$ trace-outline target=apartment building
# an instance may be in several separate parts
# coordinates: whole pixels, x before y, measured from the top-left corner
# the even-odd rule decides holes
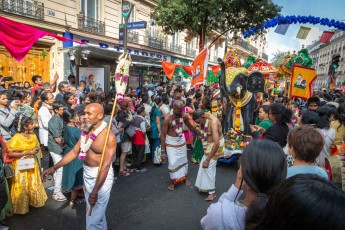
[[[22,62],[18,63],[11,57],[4,47],[0,44],[0,74],[4,76],[12,76],[15,81],[31,81],[31,77],[36,74],[41,75],[45,81],[49,81],[57,71],[61,80],[66,79],[69,74],[74,74],[80,80],[85,80],[89,72],[95,74],[96,81],[101,81],[106,91],[110,90],[110,80],[115,70],[117,60],[123,50],[119,40],[119,26],[124,22],[121,11],[121,0],[1,0],[0,5],[0,15],[9,19],[86,43],[86,46],[71,42],[61,42],[49,37],[44,37],[38,41],[26,56]],[[129,86],[136,87],[146,81],[150,83],[157,83],[165,79],[161,66],[161,60],[189,65],[198,53],[198,38],[187,41],[185,32],[178,32],[173,35],[167,35],[163,33],[161,28],[157,26],[151,15],[157,4],[157,0],[129,0],[134,6],[128,22],[137,29],[128,29],[128,51],[131,55],[133,63],[130,69],[130,76]],[[241,60],[245,61],[249,54],[267,60],[268,58],[264,51],[267,46],[264,42],[245,40],[241,38],[232,39],[230,34],[227,40],[225,35],[219,39],[210,50],[210,64],[217,64],[217,57],[224,57],[225,47],[235,49]],[[220,33],[213,31],[206,35],[206,44],[210,44]],[[182,80],[177,77],[177,81]]]
[[[328,44],[322,44],[318,41],[311,44],[308,48],[310,55],[313,59],[313,66],[317,71],[317,75],[318,73],[317,79],[313,82],[314,87],[319,88],[327,87],[330,80],[329,75],[329,70],[332,59],[333,56],[338,54],[341,55],[341,60],[340,58],[339,66],[336,70],[335,75],[334,73],[335,79],[335,87],[338,88],[342,87],[345,83],[345,39],[345,31],[337,30]]]

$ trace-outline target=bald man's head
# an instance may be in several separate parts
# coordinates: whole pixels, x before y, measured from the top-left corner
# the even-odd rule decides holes
[[[179,116],[181,116],[183,112],[184,106],[184,105],[183,101],[179,100],[178,100],[174,102],[173,105],[173,111],[174,115]]]
[[[84,110],[85,114],[84,115],[84,120],[83,129],[84,131],[88,131],[94,126],[102,122],[104,114],[104,110],[103,106],[97,103],[92,103],[88,105],[87,105]]]

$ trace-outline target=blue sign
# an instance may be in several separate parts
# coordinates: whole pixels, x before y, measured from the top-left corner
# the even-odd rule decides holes
[[[145,29],[147,25],[147,22],[145,21],[139,21],[137,22],[132,22],[127,24],[127,30],[136,29]]]

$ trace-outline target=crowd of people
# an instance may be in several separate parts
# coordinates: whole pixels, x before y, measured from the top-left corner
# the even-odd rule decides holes
[[[149,85],[135,90],[129,87],[124,98],[117,103],[113,120],[110,119],[116,93],[115,88],[106,94],[102,89],[93,87],[93,75],[88,76],[89,82],[81,81],[77,84],[73,74],[57,85],[58,75],[50,82],[43,82],[40,76],[32,76],[33,86],[16,84],[0,88],[0,123],[2,154],[0,176],[0,201],[1,221],[12,214],[27,214],[30,207],[43,207],[48,198],[41,177],[54,181],[53,199],[58,202],[67,202],[64,193],[71,192],[69,203],[73,206],[86,201],[88,210],[93,209],[96,214],[86,218],[89,229],[106,229],[105,212],[115,174],[119,177],[127,177],[135,173],[146,173],[145,162],[150,160],[155,164],[167,164],[171,181],[168,189],[172,191],[182,182],[189,187],[187,151],[192,152],[192,163],[200,165],[195,185],[200,191],[208,194],[206,201],[213,201],[216,197],[216,171],[217,159],[223,156],[228,135],[227,131],[228,103],[222,98],[216,85],[187,90],[183,86],[175,84]],[[299,229],[302,225],[319,229],[340,229],[345,226],[345,219],[339,214],[345,211],[345,194],[329,181],[330,175],[326,169],[327,157],[342,153],[339,149],[345,138],[345,94],[342,90],[316,91],[308,100],[289,100],[281,95],[273,96],[268,92],[259,97],[255,106],[254,121],[250,127],[253,140],[245,147],[240,159],[236,182],[208,210],[201,222],[203,229]],[[100,170],[100,183],[96,174],[105,138],[97,139],[97,135],[104,136],[107,124],[112,129],[107,146],[107,153],[104,162],[106,171]],[[85,197],[80,191],[86,187]],[[245,197],[240,197],[245,189]],[[102,190],[102,195],[97,194]]]

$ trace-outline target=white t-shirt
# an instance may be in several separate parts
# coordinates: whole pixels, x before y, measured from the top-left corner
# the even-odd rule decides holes
[[[39,135],[40,143],[44,145],[44,146],[48,146],[48,123],[52,116],[48,109],[44,106],[42,106],[39,110],[38,115],[39,133]]]

